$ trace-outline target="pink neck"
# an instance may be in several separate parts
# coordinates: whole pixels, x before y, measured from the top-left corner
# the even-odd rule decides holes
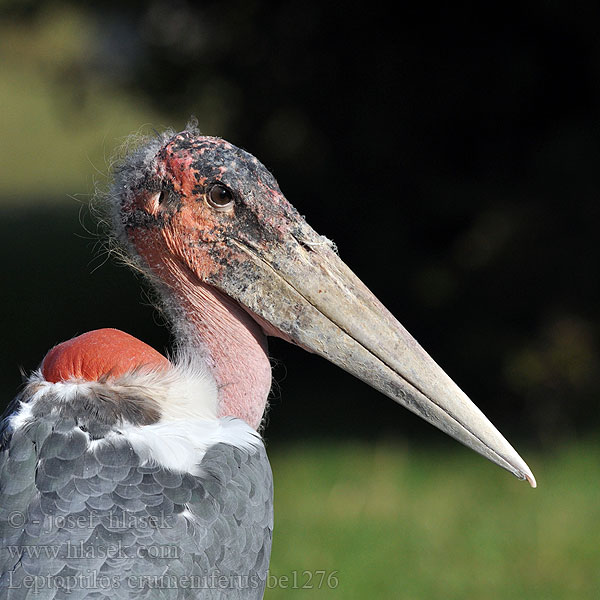
[[[271,385],[271,367],[267,352],[267,339],[261,328],[238,304],[222,294],[216,289],[197,280],[191,281],[192,275],[175,263],[170,262],[164,266],[170,271],[171,277],[162,280],[176,283],[169,286],[175,297],[177,307],[174,316],[177,332],[188,344],[199,348],[215,379],[219,390],[219,416],[233,416],[244,420],[255,429],[259,427],[265,410]]]

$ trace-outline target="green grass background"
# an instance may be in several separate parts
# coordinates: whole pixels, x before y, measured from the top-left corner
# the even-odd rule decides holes
[[[266,599],[322,597],[352,599],[376,598],[503,599],[508,598],[541,599],[600,598],[600,545],[599,448],[597,442],[574,442],[544,454],[525,454],[539,481],[536,490],[461,447],[450,450],[408,447],[392,443],[320,443],[270,448],[275,484],[275,527],[271,573]]]

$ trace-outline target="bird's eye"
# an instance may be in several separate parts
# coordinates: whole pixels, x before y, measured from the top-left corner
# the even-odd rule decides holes
[[[220,209],[224,209],[228,208],[232,205],[234,200],[233,193],[228,188],[221,184],[216,184],[209,189],[207,197],[209,204],[215,208]]]
[[[163,189],[160,193],[158,198],[158,202],[159,204],[163,204],[166,200],[168,195],[167,191]]]

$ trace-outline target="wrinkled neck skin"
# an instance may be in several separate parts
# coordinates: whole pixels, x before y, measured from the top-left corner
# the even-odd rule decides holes
[[[219,404],[219,417],[230,416],[242,419],[255,429],[259,428],[264,414],[271,385],[271,367],[267,352],[267,339],[260,326],[236,303],[211,286],[203,283],[190,271],[172,259],[164,258],[159,265],[153,265],[154,271],[166,285],[167,290],[162,290],[166,307],[173,321],[179,343],[200,354],[199,358],[208,366],[217,384]]]

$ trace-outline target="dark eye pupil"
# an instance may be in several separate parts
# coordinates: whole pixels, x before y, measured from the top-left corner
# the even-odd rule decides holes
[[[218,206],[225,206],[230,203],[233,199],[232,194],[229,189],[221,185],[216,185],[211,188],[210,193],[210,199],[212,203]]]

